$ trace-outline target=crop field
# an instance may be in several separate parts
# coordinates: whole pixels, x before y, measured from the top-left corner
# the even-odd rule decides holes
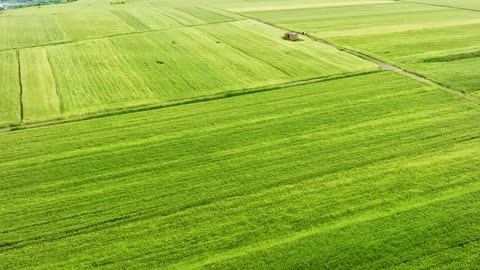
[[[442,264],[453,268],[473,266],[478,257],[470,257],[479,247],[480,230],[479,195],[480,108],[477,104],[390,72],[377,73],[207,102],[15,132],[0,134],[0,204],[2,244],[0,248],[0,267],[4,269],[37,267],[47,269],[68,267],[139,268],[159,267],[168,269],[211,268],[273,268],[322,267],[326,264],[332,268],[430,267]]]
[[[457,25],[464,25],[476,23],[480,23],[480,18],[477,12],[414,3],[388,2],[387,3],[377,4],[347,6],[293,10],[268,11],[264,12],[249,12],[245,14],[287,29],[295,30],[301,32],[306,32],[316,37],[323,38],[343,36],[355,36],[369,34],[371,35],[376,34],[407,31],[412,30]]]
[[[247,12],[246,15],[292,30],[308,32],[312,36],[325,39],[331,43],[352,49],[374,57],[429,78],[439,83],[459,91],[476,95],[480,95],[480,85],[477,71],[480,67],[480,13],[472,10],[459,9],[446,6],[406,2],[399,1],[379,4],[370,4],[321,8]],[[459,1],[460,5],[469,5],[468,1]]]
[[[359,37],[351,37],[330,39],[330,41],[347,47],[353,47],[366,53],[385,60],[433,79],[434,80],[455,89],[465,92],[480,96],[480,82],[478,74],[480,67],[480,23],[466,26],[457,26],[424,30],[418,30],[392,34],[372,35],[367,35]]]
[[[20,55],[22,88],[23,116],[25,122],[32,122],[44,120],[48,120],[60,115],[61,110],[54,77],[49,65],[47,57],[46,49],[42,48],[34,48],[30,49],[22,50]]]
[[[451,7],[467,9],[479,10],[480,12],[480,2],[476,0],[415,0],[415,2],[421,3],[425,3],[438,5]]]
[[[19,122],[21,117],[20,116],[20,91],[18,71],[18,63],[17,58],[14,52],[0,52],[0,122],[0,126]]]
[[[100,112],[161,102],[184,99],[237,90],[252,88],[344,73],[361,72],[378,69],[377,65],[318,42],[307,40],[300,42],[283,41],[281,30],[255,21],[243,20],[235,22],[129,35],[69,44],[63,44],[36,49],[34,54],[31,49],[20,50],[25,89],[23,97],[25,108],[24,122],[32,122]]]
[[[18,8],[0,11],[0,269],[465,269],[477,269],[480,261],[480,4],[471,0],[80,0],[72,2]],[[298,32],[298,39],[293,38],[289,31]]]
[[[10,17],[6,17],[0,16],[0,51],[12,48],[26,47],[41,44],[50,43],[63,40],[64,36],[62,30],[53,16],[35,16],[29,17],[27,21],[24,16]]]

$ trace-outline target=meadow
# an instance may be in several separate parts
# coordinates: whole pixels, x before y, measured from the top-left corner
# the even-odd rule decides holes
[[[424,0],[202,0],[129,0],[125,1],[81,0],[70,3],[3,11],[0,18],[0,269],[475,269],[480,263],[480,178],[480,80],[480,14],[475,0]],[[309,32],[297,41],[282,39],[286,30]]]
[[[318,42],[307,40],[300,42],[291,42],[282,39],[283,30],[251,20],[242,20],[226,23],[204,24],[200,26],[133,34],[25,49],[19,50],[22,78],[24,89],[22,97],[24,108],[22,122],[27,123],[70,117],[175,100],[179,100],[220,93],[346,73],[361,72],[378,69],[377,65]],[[4,110],[13,110],[8,114],[16,114],[20,113],[15,106]]]
[[[308,33],[314,37],[323,39],[338,46],[360,52],[407,70],[424,76],[436,82],[461,92],[480,96],[480,88],[476,71],[480,69],[480,62],[478,57],[480,32],[480,13],[476,11],[449,7],[446,0],[445,6],[431,1],[404,1],[392,2],[385,3],[327,7],[323,8],[298,9],[246,12],[245,15],[288,29]],[[469,1],[457,1],[457,5],[476,7]]]
[[[328,40],[334,43],[357,50],[423,75],[451,88],[467,93],[480,96],[480,86],[477,72],[480,68],[480,45],[480,23],[467,26],[457,26],[418,30],[392,34],[368,35],[357,37],[334,38]]]
[[[440,264],[454,268],[474,266],[479,234],[478,170],[480,163],[479,106],[460,97],[390,72],[376,73],[206,102],[0,134],[0,208],[1,220],[0,269],[46,269],[72,267],[193,269],[202,267],[219,269],[325,267],[335,268],[432,267]]]
[[[415,0],[415,2],[432,4],[445,6],[457,8],[464,9],[480,10],[480,2],[479,2],[475,0]]]

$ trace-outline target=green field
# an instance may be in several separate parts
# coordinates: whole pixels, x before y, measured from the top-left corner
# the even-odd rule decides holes
[[[175,100],[179,100],[220,93],[339,74],[349,72],[360,72],[377,69],[376,65],[318,42],[307,40],[300,42],[292,42],[281,39],[282,30],[251,20],[244,20],[235,22],[119,36],[37,48],[32,56],[32,49],[21,49],[21,68],[24,72],[22,80],[25,85],[23,100],[25,104],[25,115],[23,123],[82,115]],[[19,113],[16,107],[9,114]]]
[[[18,63],[17,58],[15,52],[0,52],[0,122],[0,126],[20,122],[20,91],[18,71]]]
[[[392,266],[411,267],[448,263],[452,267],[475,265],[468,253],[478,249],[479,183],[480,107],[458,97],[392,73],[378,73],[202,103],[22,131],[0,135],[0,147],[4,150],[0,160],[0,203],[2,244],[0,248],[0,267],[6,269],[39,266],[46,269],[67,267],[146,268],[155,267],[185,269],[207,266],[211,268],[295,268],[299,266],[323,267],[326,263],[333,268],[355,266],[362,269]],[[456,261],[444,261],[447,254],[455,255]]]
[[[434,4],[437,5],[450,7],[467,9],[478,10],[480,11],[480,2],[476,0],[415,0],[415,2],[422,3]]]
[[[480,23],[466,26],[457,26],[424,30],[418,30],[392,34],[370,35],[366,35],[359,37],[333,38],[329,41],[348,47],[353,47],[366,53],[385,60],[428,77],[436,81],[455,89],[465,92],[480,96],[480,88],[478,72],[480,69],[480,58],[478,52],[480,52]]]
[[[319,8],[264,11],[247,12],[246,15],[284,28],[301,32],[306,32],[315,37],[325,39],[330,43],[358,51],[419,74],[458,91],[475,95],[480,95],[480,85],[478,81],[478,72],[480,65],[479,53],[480,49],[479,41],[480,37],[480,19],[479,12],[440,5],[419,3],[398,1],[378,4],[368,4]],[[467,1],[455,2],[460,5],[472,5]]]
[[[413,3],[392,2],[377,4],[370,4],[320,8],[284,10],[276,11],[248,12],[246,15],[266,21],[287,29],[295,30],[301,32],[306,32],[314,36],[321,38],[344,36],[351,36],[379,34],[383,33],[400,32],[417,29],[434,28],[455,25],[464,25],[476,23],[480,23],[480,18],[477,12]]]
[[[0,269],[450,269],[478,269],[480,261],[480,5],[473,0],[203,0],[79,0],[74,2],[1,11],[0,21]],[[286,31],[308,32],[295,42],[284,37]]]

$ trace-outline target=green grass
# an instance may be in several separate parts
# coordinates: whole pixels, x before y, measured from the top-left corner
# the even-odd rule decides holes
[[[463,8],[468,9],[479,10],[480,12],[480,2],[476,0],[414,0],[415,2],[431,4],[438,5],[442,5],[457,8]]]
[[[158,12],[151,8],[139,7],[133,6],[135,7],[129,7],[126,12],[135,18],[148,28],[153,30],[168,29],[182,27],[183,25],[173,19]]]
[[[145,31],[151,29],[147,26],[141,21],[127,10],[123,10],[119,9],[117,10],[113,10],[112,13],[113,13],[119,17],[129,25],[129,26],[137,31]]]
[[[181,11],[189,14],[193,16],[198,18],[207,23],[224,22],[228,21],[232,21],[233,19],[227,16],[221,15],[205,9],[197,7],[185,7],[183,8],[179,8],[177,9]]]
[[[411,3],[391,2],[391,3],[337,7],[311,9],[289,10],[247,13],[247,15],[269,22],[284,28],[301,32],[306,32],[317,37],[322,38],[344,36],[353,36],[397,32],[401,32],[410,30],[480,23],[480,18],[477,12],[459,10],[420,4]]]
[[[23,96],[24,122],[32,122],[51,119],[61,115],[61,111],[60,104],[56,89],[55,79],[51,71],[51,67],[47,58],[47,51],[43,48],[35,48],[22,50],[21,49],[20,56]]]
[[[79,11],[77,12],[58,14],[57,17],[65,33],[67,40],[79,40],[126,33],[134,32],[136,30],[131,27],[121,18],[107,11],[91,11],[85,12]]]
[[[62,30],[53,16],[31,16],[27,17],[19,16],[15,16],[6,17],[2,16],[0,19],[0,50],[3,50],[13,48],[19,48],[55,42],[62,40],[64,37]]]
[[[39,98],[48,96],[56,98],[55,88],[62,108],[61,114],[54,116],[63,118],[161,102],[185,99],[231,91],[264,86],[337,74],[375,70],[378,66],[333,48],[311,40],[293,44],[282,39],[283,31],[269,26],[251,21],[240,21],[231,23],[212,25],[115,37],[61,45],[49,46],[37,52],[47,50],[37,67],[26,60],[24,64],[28,74],[24,76],[26,84],[25,100],[28,101],[28,118],[45,120],[55,115],[53,108],[59,108],[54,100],[45,100],[44,104],[39,103]],[[42,89],[32,89],[41,85]]]
[[[0,52],[0,128],[12,124],[17,123],[21,120],[20,117],[20,91],[18,69],[18,60],[14,51],[7,52]]]
[[[392,73],[379,73],[200,103],[0,134],[0,229],[0,268],[13,269],[45,268],[144,268],[187,269],[201,267],[225,269],[252,268],[381,268],[390,267],[409,268],[444,266],[455,269],[475,267],[480,234],[479,205],[480,186],[478,179],[480,161],[479,106],[456,96]]]
[[[328,41],[358,50],[395,64],[428,77],[443,84],[458,90],[475,94],[480,90],[478,72],[480,68],[480,63],[479,58],[474,57],[479,48],[480,36],[480,24],[474,24],[467,27],[463,26],[459,26],[419,30],[397,33],[392,33],[376,35],[366,35],[358,37],[332,38]]]
[[[215,3],[216,6],[220,6],[233,12],[240,13],[252,12],[275,11],[283,10],[302,9],[307,10],[305,9],[322,8],[343,6],[364,5],[387,3],[392,3],[392,0],[324,0],[320,1],[316,0],[301,0],[297,1],[285,0],[262,0],[258,1],[241,0],[237,1],[226,1],[223,3]]]

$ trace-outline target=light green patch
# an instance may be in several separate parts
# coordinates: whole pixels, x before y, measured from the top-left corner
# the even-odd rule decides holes
[[[52,43],[60,41],[64,38],[63,33],[54,16],[40,16],[18,17],[7,17],[2,16],[0,19],[0,50],[3,50],[11,48],[19,48]]]
[[[116,15],[122,19],[125,22],[133,29],[137,31],[142,31],[149,30],[149,28],[127,10],[115,9],[117,10],[112,10],[112,13]]]
[[[79,40],[104,36],[133,32],[134,30],[120,18],[109,12],[102,11],[88,12],[83,12],[79,12],[58,14],[57,17],[66,35],[66,40]]]
[[[0,52],[0,127],[2,127],[20,122],[20,113],[21,109],[20,100],[20,89],[18,69],[18,63],[15,51],[10,51],[6,52]]]
[[[451,9],[427,5],[410,3],[399,3],[393,4],[362,5],[356,6],[298,10],[291,10],[268,12],[247,13],[248,15],[274,24],[284,28],[301,32],[306,32],[320,38],[348,36],[354,36],[387,33],[429,28],[436,28],[457,25],[464,25],[476,23],[480,23],[480,18],[476,12]]]
[[[232,18],[222,15],[213,12],[199,7],[187,7],[183,8],[176,8],[181,11],[189,14],[207,23],[224,22],[233,20]]]
[[[55,78],[54,78],[48,59],[46,48],[35,48],[31,49],[20,50],[20,53],[23,96],[24,122],[32,122],[52,119],[56,117],[60,116],[60,102],[56,90]]]

